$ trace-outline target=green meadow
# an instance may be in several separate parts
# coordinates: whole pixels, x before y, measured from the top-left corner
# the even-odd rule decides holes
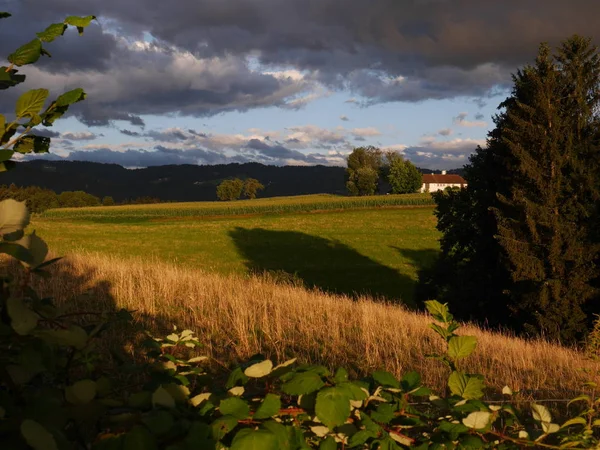
[[[223,203],[209,202],[51,210],[33,219],[32,227],[46,240],[56,254],[88,252],[110,253],[124,258],[131,257],[165,261],[221,273],[270,273],[274,279],[291,281],[326,291],[351,295],[363,294],[412,304],[417,271],[433,262],[439,249],[438,238],[432,206],[426,206],[428,195],[370,197],[357,200],[330,196],[307,196]]]

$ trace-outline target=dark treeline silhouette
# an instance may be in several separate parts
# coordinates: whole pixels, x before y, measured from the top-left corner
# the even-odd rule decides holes
[[[0,185],[0,200],[11,199],[25,202],[30,212],[37,213],[41,213],[49,209],[57,208],[76,207],[105,206],[112,206],[120,204],[142,204],[161,203],[160,199],[152,197],[140,197],[131,200],[127,199],[117,203],[112,197],[108,196],[101,198],[81,190],[73,191],[64,191],[58,194],[52,190],[36,186],[20,187],[14,184],[7,185]]]
[[[235,178],[245,179],[252,178],[258,179],[266,187],[259,196],[268,197],[324,193],[346,195],[345,167],[309,166],[270,166],[256,163],[217,165],[177,165],[159,166],[129,170],[119,165],[88,162],[35,160],[26,162],[17,163],[15,169],[3,174],[3,182],[7,184],[13,183],[22,187],[34,185],[58,192],[83,190],[100,198],[110,196],[117,202],[143,197],[149,197],[166,201],[206,201],[217,200],[216,188],[224,179]],[[421,168],[422,173],[431,173],[435,171]]]

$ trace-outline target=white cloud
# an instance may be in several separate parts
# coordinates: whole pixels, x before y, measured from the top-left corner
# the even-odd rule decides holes
[[[351,134],[356,137],[370,137],[379,136],[382,134],[381,133],[377,128],[373,127],[367,127],[365,128],[355,128],[351,130]]]

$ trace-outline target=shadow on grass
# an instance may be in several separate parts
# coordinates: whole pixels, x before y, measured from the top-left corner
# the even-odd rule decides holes
[[[307,288],[317,288],[325,292],[355,296],[363,294],[388,300],[401,302],[407,306],[414,307],[414,292],[416,280],[359,253],[354,249],[338,241],[309,235],[301,232],[268,230],[259,228],[249,229],[238,227],[229,233],[240,254],[244,258],[249,272],[259,274],[268,273],[277,278],[299,281]],[[426,249],[427,254],[420,255],[418,251],[411,251],[411,259],[418,261],[429,261],[431,257]]]

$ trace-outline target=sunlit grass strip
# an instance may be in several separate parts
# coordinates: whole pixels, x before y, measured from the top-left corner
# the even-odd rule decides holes
[[[446,388],[448,369],[440,362],[425,355],[443,351],[442,343],[429,328],[431,318],[421,313],[412,312],[393,304],[377,302],[365,296],[355,300],[343,296],[329,295],[295,286],[276,284],[264,277],[223,276],[156,261],[126,260],[90,253],[72,256],[56,264],[53,277],[36,281],[42,295],[56,297],[57,303],[69,309],[94,311],[121,308],[135,310],[140,325],[145,329],[168,331],[173,324],[194,330],[206,347],[202,350],[225,366],[260,352],[281,362],[295,356],[304,362],[322,363],[332,367],[343,366],[360,375],[380,369],[388,370],[399,376],[411,370],[422,372],[425,384],[442,393]],[[478,344],[475,353],[463,361],[461,368],[467,372],[483,374],[492,389],[500,391],[505,384],[516,390],[533,390],[568,398],[584,381],[597,380],[599,363],[586,359],[583,354],[540,339],[526,340],[468,325],[460,333],[477,336]],[[113,336],[118,346],[123,344],[123,336]],[[132,345],[130,352],[135,353],[141,351]]]
[[[285,197],[227,202],[206,202],[168,203],[153,205],[131,205],[111,207],[97,207],[53,209],[45,212],[42,217],[52,219],[79,219],[83,220],[140,219],[168,217],[192,217],[253,214],[306,212],[326,210],[336,210],[401,206],[425,206],[434,204],[430,194],[409,194],[405,195],[390,195],[359,197],[345,197],[330,195],[316,195],[292,197]]]

